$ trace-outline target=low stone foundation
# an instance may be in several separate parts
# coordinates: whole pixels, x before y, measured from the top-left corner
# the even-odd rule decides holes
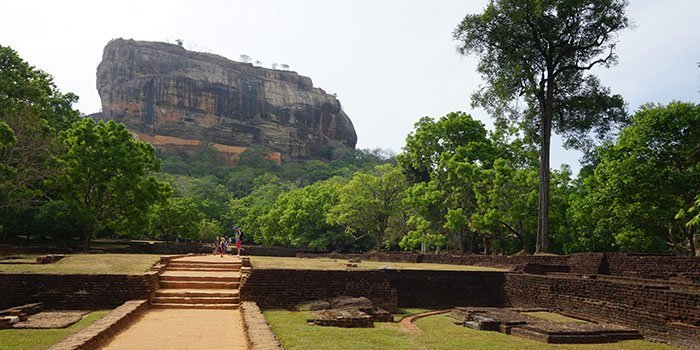
[[[618,325],[591,323],[583,321],[577,322],[555,322],[529,317],[521,313],[525,311],[543,311],[539,310],[509,309],[505,308],[460,308],[452,309],[451,317],[456,319],[464,326],[475,329],[489,331],[494,331],[536,340],[547,343],[570,344],[610,343],[624,340],[641,339],[642,335],[636,330]]]

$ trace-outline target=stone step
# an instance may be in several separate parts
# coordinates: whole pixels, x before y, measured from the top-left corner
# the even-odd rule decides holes
[[[156,297],[153,302],[160,304],[238,304],[240,301],[238,297],[187,297],[172,296],[168,297]]]
[[[156,291],[156,297],[239,297],[239,291],[235,289],[161,289]]]
[[[216,272],[236,272],[241,270],[240,268],[228,267],[167,267],[167,271],[193,271]]]
[[[175,309],[238,309],[241,305],[237,303],[213,304],[183,304],[161,303],[152,303],[150,308]]]
[[[240,283],[236,281],[237,282],[223,282],[219,281],[215,282],[209,281],[165,281],[161,280],[159,283],[161,287],[165,289],[235,289],[239,288]]]
[[[200,262],[178,261],[170,261],[167,266],[196,266],[200,267],[215,266],[240,266],[243,264],[240,262]]]
[[[186,275],[168,275],[164,274],[159,276],[160,282],[183,281],[194,282],[240,282],[240,275],[236,276],[208,276]]]

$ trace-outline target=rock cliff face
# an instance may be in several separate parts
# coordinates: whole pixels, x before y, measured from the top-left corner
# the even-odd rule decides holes
[[[201,143],[209,143],[233,161],[250,145],[259,144],[278,152],[282,159],[307,159],[320,157],[319,150],[329,143],[337,142],[355,148],[357,137],[351,121],[341,108],[340,102],[336,98],[313,86],[311,79],[292,72],[255,67],[251,64],[234,62],[217,55],[189,51],[177,45],[162,43],[115,39],[105,47],[102,60],[97,69],[97,87],[102,103],[102,112],[96,116],[102,119],[112,119],[123,123],[141,139],[152,143],[162,150],[191,149]]]

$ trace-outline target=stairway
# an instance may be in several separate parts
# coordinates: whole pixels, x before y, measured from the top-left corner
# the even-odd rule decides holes
[[[241,274],[241,261],[240,257],[225,256],[222,258],[218,256],[192,256],[172,259],[167,265],[166,270],[159,274],[160,289],[156,291],[155,297],[151,304],[151,308],[206,309],[238,309],[240,305],[239,290]]]

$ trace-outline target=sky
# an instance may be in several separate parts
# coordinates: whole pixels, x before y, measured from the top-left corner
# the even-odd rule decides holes
[[[95,75],[105,44],[113,38],[172,42],[180,38],[188,49],[215,53],[234,60],[244,53],[268,68],[273,63],[288,64],[292,70],[311,78],[315,86],[337,95],[356,128],[359,148],[387,148],[399,153],[415,122],[422,116],[439,117],[453,111],[467,112],[490,128],[493,122],[483,110],[471,108],[470,96],[483,82],[476,70],[477,58],[459,56],[451,33],[466,14],[482,12],[488,0],[338,0],[158,1],[41,1],[23,0],[3,3],[3,18],[0,22],[0,45],[12,47],[29,63],[51,74],[62,91],[76,93],[80,98],[76,108],[87,114],[100,111],[100,101],[95,85]],[[676,100],[700,103],[700,20],[700,0],[631,0],[626,12],[635,26],[620,33],[618,46],[619,64],[611,68],[594,70],[603,83],[626,99],[632,112],[645,103],[666,103]],[[567,163],[577,172],[580,152],[563,150],[559,137],[553,137],[551,167]]]

